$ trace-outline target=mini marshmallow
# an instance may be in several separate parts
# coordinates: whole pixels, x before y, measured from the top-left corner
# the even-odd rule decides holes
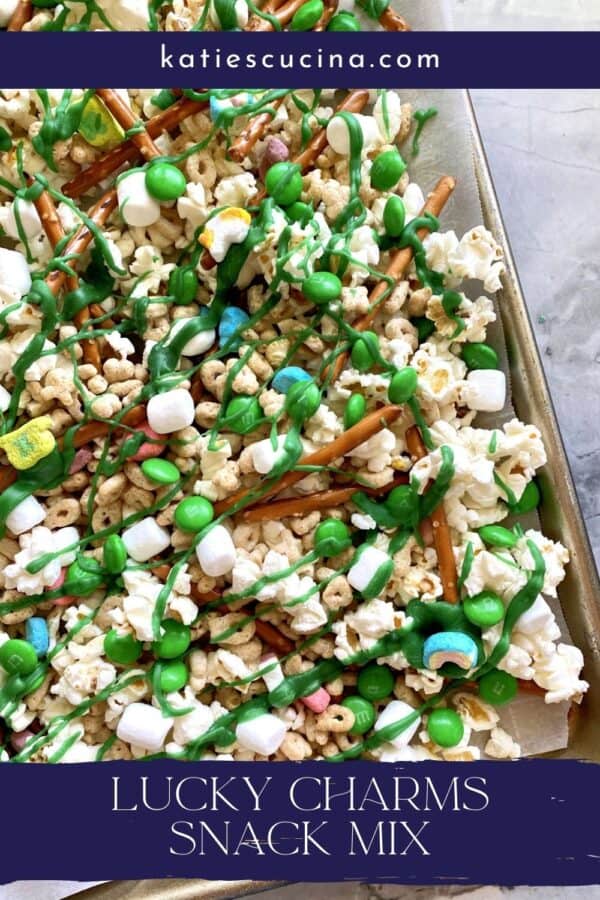
[[[246,238],[250,229],[251,217],[247,211],[239,207],[229,207],[222,210],[207,222],[199,238],[199,243],[209,251],[212,257],[217,263],[222,262],[231,246],[242,243]]]
[[[165,550],[170,545],[170,537],[168,531],[157,524],[154,518],[149,516],[129,527],[122,534],[122,538],[127,550],[128,555],[136,562],[144,562]]]
[[[158,752],[162,747],[166,737],[173,724],[173,718],[164,717],[159,709],[145,703],[134,702],[126,706],[116,728],[117,737],[121,740],[152,752]]]
[[[149,226],[157,222],[161,215],[160,204],[148,192],[145,183],[145,171],[129,174],[118,181],[117,186],[118,206],[124,220],[128,225],[144,227]]]
[[[393,700],[380,713],[374,726],[374,730],[378,731],[388,726],[396,723],[414,713],[415,711],[410,705],[403,701]],[[406,728],[398,735],[388,742],[398,749],[408,744],[416,732],[421,721],[420,715],[415,721]]]
[[[498,412],[503,410],[506,400],[506,379],[503,371],[492,369],[471,370],[466,378],[466,384],[462,390],[462,400],[470,409],[485,412]]]
[[[8,236],[16,240],[21,240],[21,236],[19,233],[18,220],[24,234],[27,238],[34,238],[42,231],[42,224],[34,204],[30,201],[26,201],[20,198],[15,198],[10,208],[5,224],[5,229]]]
[[[6,518],[6,524],[9,530],[16,536],[29,531],[44,520],[46,516],[46,511],[34,496],[28,496],[13,509]]]
[[[198,333],[187,342],[181,351],[181,355],[188,357],[198,356],[204,354],[214,343],[216,336],[216,331],[213,329],[208,329]],[[169,338],[169,342],[178,334],[184,326],[192,320],[188,318],[183,318],[175,321],[170,331]]]
[[[0,385],[0,412],[5,412],[9,409],[11,399],[11,395],[4,387]]]
[[[249,720],[238,724],[236,728],[236,738],[241,748],[263,756],[273,755],[280,747],[286,732],[286,725],[281,719],[269,713],[265,713]]]
[[[529,635],[537,632],[542,631],[554,622],[554,615],[549,605],[543,597],[539,595],[530,608],[519,617],[515,625],[515,631]]]
[[[107,2],[99,4],[104,7],[106,13],[115,30],[120,31],[145,31],[149,30],[149,26],[148,5],[147,0],[107,0]],[[127,102],[129,106],[129,98]]]
[[[251,446],[251,453],[254,469],[261,474],[268,474],[282,457],[284,444],[286,439],[286,435],[280,435],[277,439],[277,447],[275,450],[270,439],[265,439],[256,443]]]
[[[17,251],[11,250],[4,248],[0,248],[0,294],[8,294],[19,299],[29,292],[31,285],[31,277],[25,256]]]
[[[268,671],[263,674],[262,678],[269,692],[274,690],[280,684],[283,682],[285,677],[281,666],[277,658],[273,653],[261,660],[260,665],[261,670],[268,666],[272,667]]]
[[[198,560],[204,572],[211,577],[218,577],[230,573],[236,561],[237,552],[229,531],[222,525],[215,525],[197,545],[196,552]]]
[[[0,0],[0,28],[4,28],[8,25],[10,20],[18,5],[18,0]]]
[[[350,155],[350,135],[348,125],[344,116],[337,114],[330,119],[326,129],[328,143],[336,153],[346,156]],[[377,123],[373,117],[359,114],[353,114],[353,118],[359,123],[363,137],[363,150],[367,150],[375,145],[380,139]]]
[[[158,434],[167,434],[185,428],[193,423],[195,414],[195,404],[189,391],[178,388],[152,397],[147,404],[147,418],[149,426]]]
[[[383,588],[393,569],[393,562],[387,554],[373,546],[366,546],[357,556],[347,575],[348,582],[354,589],[362,593],[367,599],[378,594]],[[379,582],[383,582],[380,589],[373,593],[373,589],[379,587]]]

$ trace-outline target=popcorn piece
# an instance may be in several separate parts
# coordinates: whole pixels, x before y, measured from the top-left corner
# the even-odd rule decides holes
[[[239,207],[228,207],[210,219],[199,238],[199,243],[209,251],[213,259],[217,262],[222,262],[231,246],[242,243],[246,238],[250,229],[251,217],[247,211]]]

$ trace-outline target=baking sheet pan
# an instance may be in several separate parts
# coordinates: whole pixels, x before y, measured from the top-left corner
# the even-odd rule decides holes
[[[523,294],[520,285],[469,95],[464,92],[472,133],[474,162],[484,222],[504,248],[506,269],[499,303],[508,354],[514,406],[519,417],[536,425],[541,431],[549,461],[539,475],[542,498],[540,513],[544,533],[568,547],[572,555],[566,577],[559,589],[559,597],[572,638],[585,656],[584,676],[591,686],[580,708],[573,706],[568,747],[551,755],[561,758],[582,758],[600,762],[600,584],[569,466],[553,408]],[[132,882],[118,881],[98,885],[74,895],[84,900],[140,900],[145,897],[163,900],[231,900],[249,893],[272,890],[283,882],[216,881],[173,879]]]

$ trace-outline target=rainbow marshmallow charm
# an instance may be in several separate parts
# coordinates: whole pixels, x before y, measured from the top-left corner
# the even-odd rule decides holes
[[[463,632],[446,631],[434,634],[427,638],[424,644],[423,655],[423,664],[426,669],[437,670],[447,663],[452,663],[465,670],[469,670],[475,666],[478,658],[478,647],[472,638]]]
[[[56,444],[55,438],[51,430],[53,420],[48,416],[42,416],[33,419],[24,425],[0,438],[0,446],[6,453],[10,462],[14,468],[21,471],[29,469],[52,452]]]

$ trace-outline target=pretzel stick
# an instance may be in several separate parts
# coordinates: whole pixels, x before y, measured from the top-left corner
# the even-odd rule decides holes
[[[258,140],[262,138],[266,130],[274,118],[275,112],[265,112],[251,119],[248,125],[236,138],[232,144],[228,152],[229,158],[238,163],[242,162],[252,149]],[[285,98],[281,97],[275,101],[272,105],[275,111],[279,108]]]
[[[455,189],[456,181],[452,176],[443,176],[438,182],[421,211],[420,216],[428,213],[438,217]],[[380,280],[369,295],[370,310],[355,322],[353,326],[356,330],[361,331],[367,330],[373,322],[378,312],[378,302],[389,289],[389,283],[385,280]],[[412,260],[414,252],[412,247],[406,247],[396,251],[393,255],[386,271],[387,276],[397,282],[403,277]],[[338,378],[348,359],[348,350],[338,356],[333,364],[332,383]],[[429,229],[423,228],[416,233],[421,241],[429,234]],[[324,379],[329,377],[329,367],[325,370]]]
[[[266,31],[273,30],[273,26],[259,15],[256,14],[251,16],[248,22],[244,27],[243,31]],[[265,14],[274,15],[277,10],[282,4],[283,0],[266,0],[262,7],[261,12]]]
[[[301,459],[297,465],[302,466],[316,466],[320,467],[330,465],[334,460],[347,454],[355,448],[366,441],[376,433],[396,420],[402,413],[403,407],[395,405],[388,405],[372,412],[329,444]],[[306,477],[306,471],[289,471],[281,477],[262,494],[260,498],[261,502],[289,487]],[[244,500],[253,489],[243,489],[225,500],[215,504],[215,514],[219,516],[235,505]]]
[[[388,6],[380,16],[378,20],[385,30],[392,32],[407,32],[411,30],[409,25],[404,18]]]
[[[92,220],[96,226],[101,227],[105,224],[111,214],[117,206],[117,194],[116,189],[109,189],[95,204],[88,214],[88,218]],[[84,223],[69,242],[64,250],[64,256],[74,255],[79,256],[85,251],[91,242],[93,237],[92,233]],[[61,270],[56,270],[47,276],[46,283],[56,297],[67,281],[67,274]]]
[[[281,654],[286,655],[294,650],[294,643],[275,628],[272,624],[256,618],[255,625],[256,633],[263,641]]]
[[[289,516],[303,515],[312,511],[337,507],[351,500],[356,493],[362,492],[371,496],[383,496],[399,485],[408,483],[408,477],[404,475],[398,475],[390,482],[383,486],[374,488],[357,485],[350,487],[338,487],[308,495],[304,497],[288,498],[257,506],[243,511],[242,517],[245,522],[252,522],[268,520],[280,520],[284,517]]]
[[[459,599],[457,584],[457,576],[451,537],[442,502],[438,507],[432,512],[430,518],[433,529],[433,538],[439,564],[444,598],[448,603],[457,603]],[[406,443],[411,454],[419,460],[427,455],[427,450],[423,442],[417,426],[413,426],[406,431]]]
[[[10,19],[7,27],[7,31],[12,32],[19,32],[23,30],[23,26],[33,18],[33,5],[31,0],[20,0]]]
[[[130,108],[114,89],[97,89],[96,93],[122,128],[131,135],[131,140],[145,160],[150,160],[162,156],[145,127],[141,131],[136,130],[140,124]]]
[[[53,199],[47,191],[43,191],[34,201],[34,203],[46,235],[51,245],[54,249],[64,237],[64,230],[57,213]],[[97,343],[93,340],[82,340],[83,355],[85,362],[94,366],[97,371],[101,372],[101,359]],[[83,328],[90,317],[89,309],[85,307],[74,315],[74,322],[79,331]],[[78,278],[68,275],[66,281],[68,290],[73,291],[78,287]]]
[[[324,11],[321,17],[312,30],[316,32],[322,32],[326,30],[329,23],[337,11],[337,7],[338,5],[337,0],[324,0]]]
[[[110,175],[127,163],[136,160],[140,154],[138,148],[130,138],[100,158],[62,187],[63,193],[70,198],[75,199],[93,188]],[[208,104],[199,102],[182,97],[166,110],[148,120],[146,124],[146,130],[151,138],[157,138],[164,132],[169,132],[179,125],[183,120],[204,110]]]

